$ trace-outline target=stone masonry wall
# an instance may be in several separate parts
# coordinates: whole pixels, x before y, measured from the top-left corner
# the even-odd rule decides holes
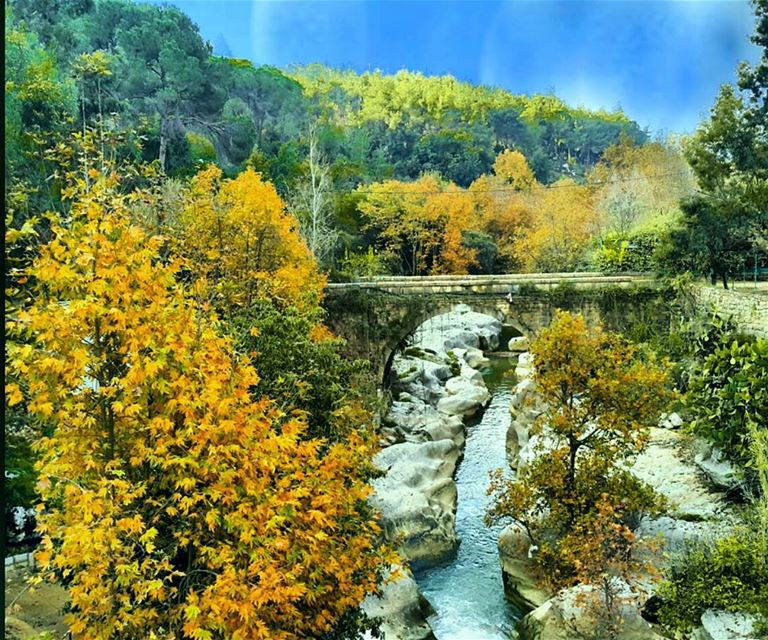
[[[697,307],[703,312],[709,312],[713,307],[720,316],[731,316],[733,320],[744,333],[768,338],[768,291],[754,293],[706,287],[697,287],[694,294]]]

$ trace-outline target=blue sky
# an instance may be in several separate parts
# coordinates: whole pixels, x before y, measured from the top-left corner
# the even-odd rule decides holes
[[[681,1],[479,0],[177,0],[170,2],[185,11],[199,26],[203,37],[213,42],[215,52],[281,67],[316,62],[358,70],[377,69],[390,73],[405,68],[431,74],[451,74],[462,80],[500,86],[516,93],[555,93],[573,105],[612,109],[618,106],[652,132],[689,132],[706,115],[721,83],[733,81],[739,60],[756,60],[759,52],[749,41],[755,23],[752,8],[746,0]]]

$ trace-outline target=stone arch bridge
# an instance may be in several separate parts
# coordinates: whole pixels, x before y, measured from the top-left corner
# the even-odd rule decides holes
[[[614,330],[626,330],[629,322],[647,325],[668,322],[669,291],[662,288],[650,274],[605,275],[598,273],[552,273],[471,276],[386,277],[362,282],[328,284],[325,295],[326,323],[338,335],[347,340],[347,356],[369,360],[377,382],[384,382],[395,351],[404,346],[414,330],[429,318],[449,311],[459,304],[466,304],[475,311],[492,316],[523,335],[532,335],[550,323],[556,308],[580,312],[592,323],[600,322]]]

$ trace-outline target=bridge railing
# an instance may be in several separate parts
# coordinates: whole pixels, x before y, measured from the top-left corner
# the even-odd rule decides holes
[[[496,288],[511,287],[515,285],[544,285],[549,287],[563,284],[584,285],[636,284],[651,283],[657,279],[650,273],[632,273],[610,274],[591,272],[569,272],[567,273],[528,273],[481,275],[394,276],[381,276],[359,281],[343,283],[328,283],[327,289],[370,288],[404,290],[455,287],[491,287]]]

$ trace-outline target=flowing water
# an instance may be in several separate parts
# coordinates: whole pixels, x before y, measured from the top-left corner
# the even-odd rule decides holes
[[[437,613],[428,620],[439,640],[488,640],[514,637],[513,627],[520,614],[505,601],[497,544],[502,527],[485,527],[484,515],[489,503],[486,491],[489,481],[489,472],[498,468],[507,469],[505,445],[506,435],[511,419],[509,408],[515,378],[504,374],[513,372],[516,361],[515,357],[487,354],[492,363],[483,373],[492,398],[479,422],[469,424],[463,459],[459,466],[456,476],[458,495],[456,527],[461,542],[454,558],[440,565],[417,571],[415,575],[420,589]]]

